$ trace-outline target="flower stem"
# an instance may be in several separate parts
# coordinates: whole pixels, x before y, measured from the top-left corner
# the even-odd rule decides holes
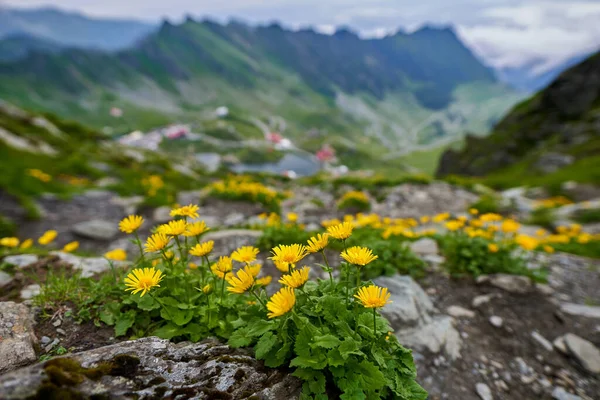
[[[361,280],[361,271],[359,266],[357,266],[356,271],[356,289],[358,290],[359,286],[360,288]]]
[[[373,308],[373,313],[374,329],[374,335],[376,338],[376,310],[377,309]]]
[[[350,277],[350,269],[348,263],[346,266],[346,283],[345,287],[346,291],[346,308],[348,305],[349,299],[349,295]]]
[[[186,260],[185,259],[184,255],[179,238],[178,236],[174,236],[179,252],[181,260],[185,263]]]
[[[223,303],[224,292],[225,284],[225,277],[223,277],[223,281],[221,291],[220,300],[221,306]]]
[[[324,261],[328,269],[328,273],[330,278],[330,282],[333,283],[333,279],[330,265],[329,265],[327,257],[324,250],[325,249],[321,250],[322,256],[323,254]]]
[[[140,252],[141,259],[145,262],[145,257],[141,242],[138,235],[137,231],[133,233],[136,239],[136,242],[139,248]]]
[[[172,321],[173,318],[169,311],[163,303],[151,294],[151,292],[148,292],[149,295],[164,309],[166,313]]]
[[[261,305],[266,309],[266,305],[254,291],[255,290],[251,290],[250,293],[252,293]]]

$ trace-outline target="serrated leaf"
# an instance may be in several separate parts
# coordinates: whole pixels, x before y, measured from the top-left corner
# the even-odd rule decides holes
[[[167,323],[167,324],[154,330],[152,333],[153,335],[163,339],[171,339],[184,333],[181,327],[171,323]]]
[[[234,348],[243,347],[247,346],[251,344],[253,340],[252,336],[248,335],[248,331],[246,328],[242,328],[235,331],[230,337],[228,341],[228,345]]]
[[[341,355],[339,349],[335,348],[329,351],[327,355],[328,364],[333,367],[337,367],[341,366],[345,364],[345,360]]]
[[[116,337],[120,336],[125,335],[128,329],[131,328],[135,320],[136,314],[136,310],[132,310],[120,315],[115,322],[115,335]]]
[[[291,367],[310,368],[318,370],[325,368],[327,364],[327,360],[326,356],[322,353],[317,353],[311,357],[306,357],[298,356],[291,360],[290,365]]]
[[[262,336],[267,332],[275,328],[275,323],[272,321],[261,320],[257,320],[248,325],[248,335],[254,337]]]
[[[107,325],[111,326],[115,324],[115,315],[112,311],[108,310],[102,310],[99,314],[99,319]]]
[[[315,336],[312,340],[311,346],[314,350],[315,347],[319,347],[328,349],[332,349],[340,344],[340,340],[336,337],[334,335],[328,334],[327,335]]]
[[[257,359],[264,359],[267,353],[271,351],[271,350],[279,341],[275,335],[271,332],[266,332],[260,339],[254,347],[255,351],[255,355]]]
[[[175,324],[179,326],[183,326],[190,322],[193,317],[195,311],[191,310],[183,310],[175,309],[171,308],[170,311],[172,316],[172,320]]]
[[[352,339],[346,338],[340,345],[338,348],[340,352],[340,355],[346,360],[351,355],[363,355],[362,351],[360,351],[358,345],[356,341]]]
[[[137,300],[137,305],[140,309],[145,311],[149,311],[160,308],[161,306],[150,296],[145,296],[138,299]]]

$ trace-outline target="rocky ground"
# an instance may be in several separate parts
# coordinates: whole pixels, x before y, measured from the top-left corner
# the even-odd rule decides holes
[[[412,244],[413,250],[428,262],[428,274],[418,282],[407,276],[379,277],[374,282],[390,289],[394,301],[383,310],[401,342],[413,350],[419,373],[418,381],[428,390],[431,399],[471,400],[514,399],[599,400],[600,394],[600,261],[564,254],[540,255],[530,262],[535,265],[544,264],[549,268],[548,284],[533,284],[528,278],[502,275],[480,277],[476,279],[452,279],[439,267],[443,260],[435,241],[424,239]],[[172,344],[154,337],[124,342],[114,338],[112,329],[90,323],[77,325],[66,309],[44,318],[29,300],[39,289],[37,283],[50,268],[70,266],[89,276],[109,270],[109,264],[102,258],[85,258],[55,251],[51,256],[26,255],[6,257],[3,262],[14,266],[11,274],[0,272],[0,361],[0,398],[15,399],[36,398],[69,398],[63,382],[68,378],[86,396],[109,394],[114,398],[292,399],[298,396],[300,383],[281,370],[269,370],[243,350],[233,350],[215,341]],[[92,191],[65,202],[48,196],[38,202],[45,218],[35,222],[25,220],[16,203],[0,201],[3,213],[16,216],[21,237],[36,237],[48,228],[59,230],[59,245],[78,239],[85,251],[97,253],[120,247],[132,246],[116,229],[118,221],[127,213],[142,213],[149,222],[145,229],[168,218],[168,209],[144,209],[139,207],[139,199],[124,199],[106,191]],[[408,184],[383,190],[380,198],[374,200],[373,211],[383,216],[415,217],[443,212],[464,212],[478,196],[466,190],[442,183],[427,185]],[[246,229],[264,209],[250,203],[203,199],[201,213],[210,226],[222,228],[211,233],[217,255],[228,253],[240,245],[256,243],[261,232]],[[299,188],[294,197],[283,202],[283,213],[297,212],[301,222],[308,225],[344,215],[335,209],[335,198],[328,191],[315,188]],[[35,363],[43,355],[60,355],[61,348],[76,354],[68,366],[58,361]],[[182,204],[199,201],[202,192],[180,193],[178,201]],[[521,195],[517,201],[523,210],[527,205],[527,199]]]

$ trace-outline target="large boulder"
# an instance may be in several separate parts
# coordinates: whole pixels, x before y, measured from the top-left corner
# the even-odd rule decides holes
[[[148,398],[240,399],[247,398],[272,400],[300,398],[301,381],[281,371],[267,368],[244,350],[235,350],[215,340],[208,340],[198,343],[183,342],[177,344],[154,337],[142,338],[55,359],[0,376],[0,398],[7,399],[50,398],[108,398],[115,399]]]
[[[454,325],[454,319],[449,316],[439,314],[428,296],[418,284],[409,276],[396,275],[391,277],[379,277],[373,281],[376,285],[389,288],[392,303],[382,309],[381,314],[388,319],[397,337],[402,344],[419,352],[427,351],[433,353],[443,352],[452,359],[459,358],[462,342],[459,334]]]
[[[35,349],[37,340],[34,334],[33,327],[33,319],[28,307],[22,304],[11,302],[0,302],[0,375],[19,367],[27,365],[37,360]],[[1,394],[1,383],[0,386],[0,398],[7,398]]]

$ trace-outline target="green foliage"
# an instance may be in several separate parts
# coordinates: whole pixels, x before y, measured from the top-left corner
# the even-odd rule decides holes
[[[371,209],[371,205],[368,196],[364,192],[358,191],[351,191],[344,194],[338,202],[337,205],[338,209],[343,210],[350,210],[355,213],[358,212],[367,212]]]
[[[525,256],[514,242],[494,242],[482,237],[472,237],[462,232],[454,232],[438,237],[443,254],[446,258],[445,267],[451,274],[456,276],[467,275],[480,276],[478,275],[500,273],[526,275],[537,277],[538,271],[528,270]],[[492,251],[489,246],[497,246],[497,251]]]
[[[474,203],[470,205],[470,209],[471,208],[478,210],[480,214],[489,213],[500,213],[501,209],[500,204],[500,200],[497,195],[488,194],[484,194]]]
[[[600,208],[590,208],[584,209],[576,212],[574,217],[575,221],[583,224],[587,223],[591,223],[600,222]]]
[[[15,224],[11,222],[11,221],[1,215],[0,216],[0,237],[8,237],[13,236],[16,232],[16,228]]]
[[[312,236],[310,232],[307,232],[296,224],[283,224],[279,225],[267,227],[263,230],[263,234],[259,239],[256,246],[263,251],[271,251],[271,249],[281,244],[288,245],[298,243],[306,243],[308,239]]]
[[[557,251],[574,254],[585,257],[600,259],[600,241],[591,241],[587,243],[579,243],[575,241],[572,241],[568,243],[553,243],[552,246]]]
[[[556,217],[552,208],[544,207],[539,207],[532,211],[530,217],[527,222],[528,224],[533,225],[541,226],[547,229],[553,230]]]

